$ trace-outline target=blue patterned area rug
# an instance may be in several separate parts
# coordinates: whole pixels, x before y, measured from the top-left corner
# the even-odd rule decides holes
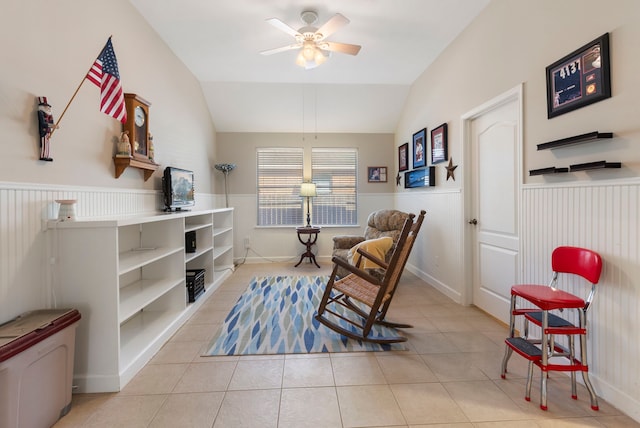
[[[365,342],[344,337],[316,321],[314,317],[328,280],[327,276],[273,276],[253,278],[247,289],[226,318],[220,330],[209,346],[206,356],[227,355],[285,354],[336,352],[407,350],[405,343],[383,344]],[[374,326],[373,334],[381,336],[398,335],[398,330],[381,326]],[[347,328],[354,328],[344,321],[338,319]]]

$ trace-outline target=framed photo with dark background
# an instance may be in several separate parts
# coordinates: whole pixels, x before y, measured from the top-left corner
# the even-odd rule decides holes
[[[405,143],[399,147],[398,150],[398,163],[399,167],[398,169],[400,172],[405,171],[409,169],[408,158],[408,143]]]
[[[431,163],[434,164],[446,161],[448,158],[447,123],[444,123],[431,131]]]
[[[609,33],[605,34],[581,47],[568,55],[550,65],[546,69],[547,101],[548,119],[552,118],[602,100],[611,97],[609,46]]]
[[[426,165],[426,154],[425,150],[426,136],[426,128],[423,129],[413,134],[413,169],[418,168]]]

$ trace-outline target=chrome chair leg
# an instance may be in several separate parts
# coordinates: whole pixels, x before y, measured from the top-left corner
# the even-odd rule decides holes
[[[599,410],[599,404],[598,406],[597,396],[593,387],[590,381],[588,373],[587,343],[586,330],[586,315],[584,310],[579,311],[580,319],[580,327],[584,329],[585,333],[580,335],[581,357],[581,362],[584,367],[587,367],[587,369],[582,371],[583,380],[588,391],[590,395],[591,407],[594,410]]]
[[[526,401],[530,401],[531,393],[531,388],[533,380],[533,362],[529,360],[528,365],[528,370],[526,388],[526,392],[525,399]]]

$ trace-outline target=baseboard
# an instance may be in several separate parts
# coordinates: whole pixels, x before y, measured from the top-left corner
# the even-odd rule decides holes
[[[462,295],[457,291],[448,286],[425,272],[419,269],[413,264],[407,263],[405,269],[417,276],[421,279],[426,282],[433,287],[444,294],[451,299],[456,303],[462,304]]]

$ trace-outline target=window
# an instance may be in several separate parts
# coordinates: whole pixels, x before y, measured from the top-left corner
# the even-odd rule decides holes
[[[357,225],[357,149],[349,148],[312,148],[312,180],[317,186],[317,197],[312,198],[312,222],[316,225]]]
[[[303,180],[303,148],[258,148],[257,153],[257,182],[258,214],[257,225],[262,226],[291,225],[303,225],[303,208],[302,199],[299,195],[300,185]]]

